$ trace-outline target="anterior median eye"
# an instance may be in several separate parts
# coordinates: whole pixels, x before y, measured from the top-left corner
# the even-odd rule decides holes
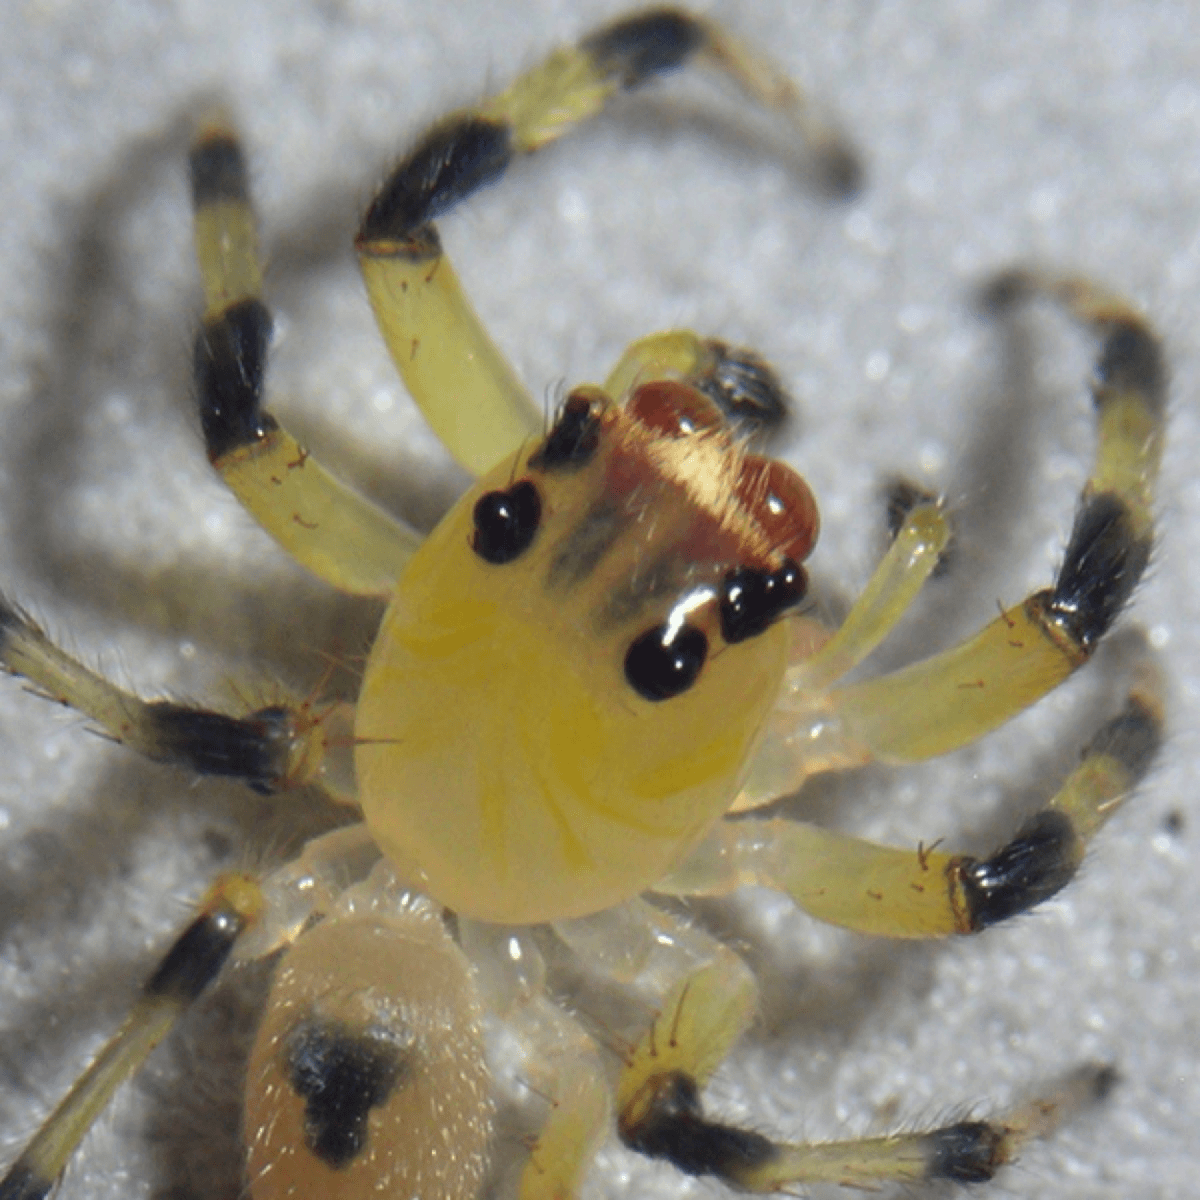
[[[699,675],[707,656],[708,643],[705,634],[693,626],[664,623],[639,636],[630,646],[625,658],[625,675],[630,686],[644,698],[655,702],[669,699],[688,690]]]
[[[474,552],[487,562],[497,565],[509,563],[521,555],[531,544],[539,527],[541,516],[541,503],[536,487],[530,481],[522,481],[507,489],[485,493],[476,503],[473,514],[475,532],[471,542]]]
[[[728,574],[723,583],[720,602],[722,636],[730,645],[761,634],[787,608],[797,604],[805,595],[807,583],[806,572],[789,558],[778,571],[768,572],[752,568],[741,568]]]

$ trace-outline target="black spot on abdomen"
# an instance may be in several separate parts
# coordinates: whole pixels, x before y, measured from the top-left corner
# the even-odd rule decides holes
[[[305,1145],[321,1162],[334,1169],[345,1168],[367,1148],[369,1110],[385,1103],[405,1072],[407,1053],[391,1034],[368,1031],[358,1033],[343,1023],[312,1017],[297,1024],[286,1039],[284,1050],[284,1073],[295,1093],[305,1101]]]

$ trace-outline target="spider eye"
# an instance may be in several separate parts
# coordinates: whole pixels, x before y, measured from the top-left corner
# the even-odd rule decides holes
[[[782,611],[798,603],[805,595],[807,583],[806,572],[789,558],[778,571],[770,572],[744,567],[728,573],[721,588],[720,611],[722,635],[727,643],[734,644],[762,634]]]
[[[598,389],[578,388],[569,396],[540,451],[531,458],[530,466],[546,470],[577,468],[585,466],[594,456],[600,442],[600,408]]]
[[[522,481],[508,489],[489,492],[480,497],[473,510],[474,532],[471,547],[479,557],[492,564],[501,565],[511,562],[521,555],[531,544],[539,527],[541,516],[541,502],[536,488],[530,481]]]
[[[699,675],[707,656],[708,642],[704,633],[691,625],[662,624],[639,636],[631,645],[626,653],[624,667],[627,682],[642,697],[653,702],[669,699],[688,690]]]

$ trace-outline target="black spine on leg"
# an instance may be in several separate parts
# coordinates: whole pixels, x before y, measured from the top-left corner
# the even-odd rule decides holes
[[[580,44],[602,73],[618,77],[623,87],[629,89],[639,86],[659,75],[681,67],[708,39],[703,25],[688,13],[672,9],[660,9],[646,12],[617,21],[586,37]]]
[[[421,230],[422,251],[437,253],[438,245],[435,233],[421,228],[479,189],[500,179],[512,159],[511,129],[506,125],[483,117],[462,115],[435,126],[391,175],[365,214],[358,236],[359,244],[383,240],[409,240]]]
[[[1053,587],[1045,598],[1046,618],[1065,631],[1080,649],[1089,654],[1111,626],[1134,591],[1150,558],[1151,539],[1135,534],[1128,507],[1116,493],[1104,492],[1086,498],[1078,511],[1063,563]]]
[[[1068,816],[1048,808],[1032,817],[1009,843],[994,855],[985,860],[963,859],[959,867],[970,930],[974,932],[987,928],[1029,909],[1059,892],[1074,875],[1079,857],[1077,835]]]
[[[195,145],[189,157],[190,176],[194,208],[198,210],[206,205],[226,201],[249,203],[249,188],[244,158],[239,143],[231,133],[218,132],[204,138]]]
[[[265,306],[258,299],[245,299],[232,305],[219,315],[206,321],[197,338],[194,356],[194,371],[200,417],[210,460],[215,461],[237,448],[252,444],[277,427],[273,418],[261,408],[266,363],[271,330],[271,317]]]
[[[291,717],[286,707],[266,707],[243,719],[167,702],[157,702],[147,706],[147,716],[162,750],[157,758],[189,767],[199,774],[239,778],[260,794],[270,794],[278,789],[286,775],[292,732]]]
[[[680,1171],[694,1176],[713,1175],[737,1185],[740,1174],[768,1163],[778,1155],[778,1150],[770,1140],[756,1133],[709,1121],[703,1117],[695,1080],[681,1072],[674,1072],[658,1081],[655,1098],[645,1116],[634,1125],[621,1124],[622,1141],[632,1149],[647,1156],[666,1159]]]

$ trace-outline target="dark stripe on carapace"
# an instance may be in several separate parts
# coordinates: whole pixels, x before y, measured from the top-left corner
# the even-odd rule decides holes
[[[147,705],[147,719],[151,722],[155,737],[162,747],[161,759],[187,766],[199,774],[236,777],[263,795],[276,791],[285,775],[292,734],[292,722],[289,710],[279,706],[269,706],[242,718],[167,702],[155,702]]]
[[[203,913],[190,924],[172,946],[143,989],[146,996],[170,997],[184,1003],[192,1003],[220,972],[237,938],[246,926],[245,918],[231,908],[219,907],[213,911]]]
[[[297,1024],[287,1036],[284,1047],[284,1069],[292,1090],[305,1101],[305,1145],[323,1163],[334,1170],[348,1167],[367,1147],[370,1110],[386,1102],[404,1072],[406,1061],[404,1049],[391,1038],[353,1030],[340,1022],[313,1017]]]
[[[1095,393],[1097,402],[1102,404],[1110,394],[1135,392],[1141,395],[1153,413],[1161,414],[1165,404],[1166,390],[1166,372],[1161,346],[1153,334],[1139,322],[1128,320],[1115,323],[1105,340],[1097,368],[1097,376],[1100,384]]]
[[[189,164],[193,203],[197,210],[207,205],[225,201],[249,203],[249,189],[246,167],[241,148],[236,138],[229,132],[217,132],[205,137],[194,145],[189,156]]]
[[[575,586],[585,581],[594,571],[617,540],[633,523],[630,515],[623,506],[605,498],[592,504],[582,518],[558,543],[558,548],[549,566],[547,581],[550,586]]]
[[[706,42],[707,36],[703,25],[688,13],[664,7],[619,20],[598,30],[581,41],[580,48],[591,57],[600,73],[618,77],[625,89],[634,88],[657,76],[680,67]]]
[[[215,462],[237,448],[252,444],[278,427],[274,419],[260,408],[271,329],[271,316],[260,300],[250,298],[238,302],[216,317],[206,321],[197,337],[194,356],[194,369],[200,418],[210,460]]]
[[[1063,563],[1052,589],[1033,598],[1044,605],[1043,618],[1062,629],[1085,654],[1090,653],[1115,620],[1137,586],[1148,562],[1152,544],[1149,537],[1136,535],[1127,505],[1117,493],[1103,492],[1086,498],[1078,510]]]
[[[963,1183],[985,1182],[993,1178],[997,1170],[1007,1159],[1004,1150],[1005,1133],[1002,1129],[985,1122],[968,1121],[958,1123],[933,1132],[928,1135],[927,1179],[932,1180],[945,1180]]]
[[[1074,875],[1079,859],[1078,838],[1070,818],[1059,810],[1047,809],[1035,815],[1020,829],[1015,837],[994,855],[984,860],[961,858],[955,865],[965,898],[970,932],[980,931],[1025,911],[1059,892]]]
[[[740,1177],[769,1163],[778,1156],[778,1150],[770,1140],[756,1133],[707,1120],[703,1117],[696,1082],[683,1072],[673,1072],[654,1082],[655,1095],[646,1115],[635,1125],[620,1123],[620,1136],[628,1147],[647,1156],[665,1159],[681,1171],[694,1176],[711,1175],[736,1183]]]
[[[411,242],[413,234],[475,191],[501,178],[512,158],[511,131],[508,125],[479,116],[458,115],[433,128],[391,175],[365,214],[357,239],[359,245],[381,241]],[[439,244],[435,238],[418,246],[388,247],[388,251],[427,252],[431,244],[436,253]]]

